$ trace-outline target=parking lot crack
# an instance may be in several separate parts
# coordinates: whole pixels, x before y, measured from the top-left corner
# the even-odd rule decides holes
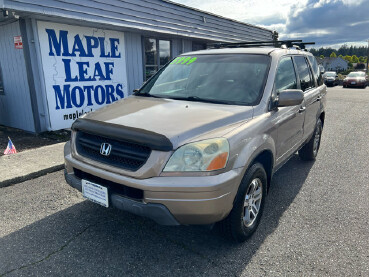
[[[41,259],[21,266],[18,268],[13,269],[8,271],[4,273],[0,273],[0,277],[2,277],[13,272],[20,270],[36,265],[45,261],[62,251],[75,240],[83,234],[89,229],[98,224],[93,224],[95,225],[90,225],[85,228],[81,231],[65,242],[61,247],[54,251],[48,254],[48,255]]]

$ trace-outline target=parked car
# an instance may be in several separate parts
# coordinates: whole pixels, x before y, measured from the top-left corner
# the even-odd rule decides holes
[[[349,87],[357,87],[366,88],[366,87],[368,83],[368,76],[364,73],[366,72],[357,71],[355,72],[353,72],[349,73],[343,81],[343,86],[344,88]]]
[[[228,48],[199,51],[183,54],[159,71],[131,96],[92,113],[85,115],[73,123],[71,141],[65,145],[65,177],[68,184],[82,192],[84,197],[105,207],[113,207],[146,217],[164,225],[218,224],[225,234],[240,242],[244,241],[254,233],[259,223],[273,176],[298,150],[301,160],[314,160],[317,156],[325,120],[326,90],[315,57],[308,52],[291,49],[268,48]]]
[[[330,72],[325,72],[323,75],[324,83],[328,86],[335,86],[339,84],[339,79],[337,73],[333,71],[328,71]]]

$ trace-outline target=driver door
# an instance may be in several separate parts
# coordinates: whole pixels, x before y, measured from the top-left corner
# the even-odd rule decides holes
[[[301,143],[303,136],[303,129],[305,113],[305,104],[304,102],[299,105],[287,107],[281,107],[275,112],[276,120],[278,126],[276,146],[277,152],[277,163],[283,162],[286,159],[298,148]],[[290,56],[285,56],[280,59],[275,79],[274,89],[274,93],[276,96],[280,92],[287,89],[298,89],[297,81],[297,77],[292,59]]]

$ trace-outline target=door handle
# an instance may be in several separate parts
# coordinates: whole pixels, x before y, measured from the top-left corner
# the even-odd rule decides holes
[[[320,96],[318,96],[316,100],[317,101],[319,101],[323,98]]]
[[[302,105],[299,110],[299,113],[301,113],[305,111],[306,109],[306,107],[302,107]]]

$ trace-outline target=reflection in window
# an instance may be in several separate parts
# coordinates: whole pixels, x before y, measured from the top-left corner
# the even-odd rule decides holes
[[[3,79],[1,65],[0,66],[0,95],[4,95],[5,94],[4,92]]]
[[[160,40],[159,41],[159,52],[160,62],[159,66],[161,67],[165,65],[170,59],[170,41]]]
[[[171,57],[171,45],[170,41],[166,40],[160,40],[152,38],[144,38],[144,49],[145,53],[144,57],[145,67],[145,80],[149,79],[153,75],[163,66],[170,61]]]
[[[313,81],[311,77],[310,71],[306,60],[305,58],[301,56],[298,56],[294,58],[296,63],[298,73],[300,78],[301,90],[304,91],[305,91],[315,86]]]
[[[291,57],[285,57],[287,58],[282,58],[280,62],[279,63],[276,75],[275,82],[275,90],[277,93],[287,89],[297,89],[297,82],[294,68],[293,63]]]

